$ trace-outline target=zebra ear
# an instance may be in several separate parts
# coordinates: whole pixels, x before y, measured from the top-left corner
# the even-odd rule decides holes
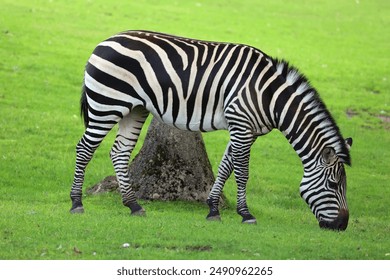
[[[322,156],[326,164],[333,164],[337,159],[336,153],[334,149],[329,147],[327,147],[323,150],[322,155]]]
[[[345,141],[346,145],[349,151],[353,143],[353,139],[349,137],[350,138],[346,138]]]

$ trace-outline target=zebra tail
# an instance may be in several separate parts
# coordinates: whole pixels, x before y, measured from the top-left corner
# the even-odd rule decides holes
[[[86,93],[85,83],[83,82],[82,88],[82,92],[80,100],[80,115],[84,122],[85,127],[87,127],[89,121],[88,112],[88,103]]]

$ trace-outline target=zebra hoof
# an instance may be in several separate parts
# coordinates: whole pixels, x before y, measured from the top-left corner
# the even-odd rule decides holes
[[[83,206],[78,206],[78,207],[70,209],[70,213],[73,214],[80,214],[84,213],[84,209]]]
[[[140,208],[142,209],[132,212],[131,211],[131,216],[139,216],[143,217],[146,216],[146,210],[144,208]]]
[[[214,216],[208,216],[206,219],[209,221],[216,221],[220,222],[221,220],[221,219],[220,215],[216,215]]]
[[[249,213],[245,214],[243,214],[242,217],[243,217],[242,222],[244,224],[257,224],[256,218],[252,215]]]

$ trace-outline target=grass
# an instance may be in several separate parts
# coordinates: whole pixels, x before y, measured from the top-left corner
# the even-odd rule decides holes
[[[260,4],[256,1],[128,1],[49,1],[3,0],[0,15],[0,222],[0,259],[386,259],[390,259],[389,190],[389,118],[390,66],[389,48],[390,3],[386,1],[296,1],[289,3],[278,1]],[[252,149],[251,173],[248,189],[248,203],[260,223],[256,226],[241,225],[239,216],[235,214],[235,184],[231,179],[224,190],[230,206],[222,211],[223,223],[206,223],[207,206],[201,204],[178,202],[141,202],[149,213],[146,218],[130,217],[127,209],[123,207],[118,194],[108,194],[84,198],[86,213],[82,215],[68,215],[70,205],[69,194],[75,159],[75,145],[83,133],[83,126],[79,116],[80,87],[85,63],[96,44],[110,35],[126,29],[147,29],[210,40],[231,41],[253,45],[272,55],[288,59],[310,78],[337,121],[344,135],[354,137],[352,151],[353,167],[348,169],[348,201],[351,215],[349,227],[345,233],[320,230],[314,217],[299,196],[298,187],[303,171],[298,157],[280,133],[274,132],[258,140]],[[114,172],[108,155],[115,133],[111,133],[97,151],[87,170],[85,186],[89,186]],[[209,157],[215,172],[228,138],[226,131],[203,134]],[[130,243],[130,248],[122,248],[122,243]]]

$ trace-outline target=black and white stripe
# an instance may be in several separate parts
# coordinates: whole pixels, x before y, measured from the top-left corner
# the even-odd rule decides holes
[[[127,172],[129,157],[135,145],[144,122],[149,113],[161,121],[180,129],[203,132],[224,129],[230,132],[230,140],[219,168],[217,177],[208,199],[210,210],[208,218],[219,219],[218,203],[224,183],[234,170],[238,188],[237,210],[245,222],[256,222],[255,218],[250,214],[246,201],[246,194],[250,149],[256,138],[276,128],[282,131],[302,159],[305,171],[301,187],[301,194],[323,226],[332,228],[340,213],[348,212],[345,200],[345,174],[343,163],[350,164],[348,146],[342,138],[338,128],[316,92],[305,77],[287,63],[274,59],[257,49],[246,45],[203,41],[144,31],[127,31],[109,38],[98,45],[91,56],[86,67],[81,104],[86,127],[86,131],[77,146],[76,170],[71,195],[73,203],[71,212],[83,212],[81,194],[85,168],[99,144],[115,124],[119,123],[118,134],[110,154],[121,189],[123,204],[131,208],[133,214],[142,214],[144,210],[138,204],[130,186]],[[324,151],[328,151],[333,157],[324,161]]]

